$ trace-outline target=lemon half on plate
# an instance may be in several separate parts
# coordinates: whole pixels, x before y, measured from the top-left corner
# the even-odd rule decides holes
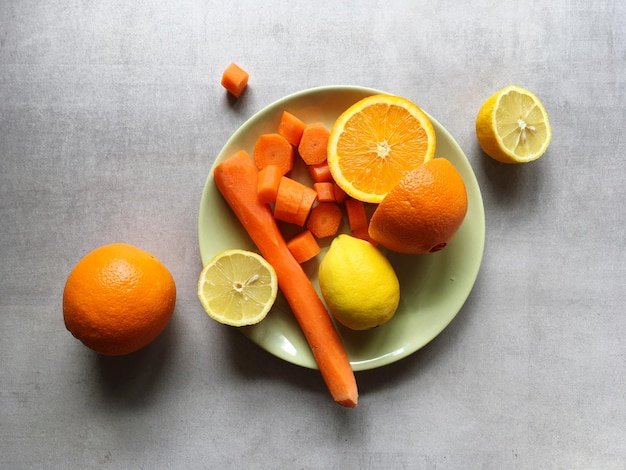
[[[209,316],[220,323],[237,327],[253,325],[264,319],[274,303],[278,290],[276,273],[272,266],[261,256],[254,252],[238,249],[222,251],[210,260],[204,267],[199,277],[198,286],[198,297],[203,307]]]

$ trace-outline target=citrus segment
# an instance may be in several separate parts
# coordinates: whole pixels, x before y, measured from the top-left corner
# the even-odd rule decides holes
[[[388,249],[401,253],[418,254],[439,251],[445,247],[461,225],[465,217],[468,205],[466,189],[462,177],[450,162],[443,158],[435,158],[406,175],[388,194],[373,213],[369,227],[369,234],[372,239]]]
[[[207,314],[216,321],[227,325],[239,327],[258,323],[265,317],[271,308],[276,298],[278,289],[276,273],[271,265],[259,254],[244,250],[234,249],[222,252],[215,256],[203,269],[199,277],[197,294],[200,301]]]
[[[436,138],[434,129],[428,117],[417,105],[402,97],[381,94],[368,97],[357,102],[341,114],[332,127],[328,145],[328,165],[335,181],[349,196],[364,202],[379,203],[387,193],[404,175],[423,163],[433,158],[435,150]]]
[[[507,86],[490,97],[481,107],[476,120],[476,131],[478,142],[485,153],[494,159],[506,163],[520,163],[529,162],[537,159],[545,153],[551,140],[552,132],[547,112],[541,102],[532,92],[516,86]]]
[[[176,299],[176,287],[173,277],[161,261],[148,252],[129,244],[115,243],[97,248],[82,258],[73,269],[67,279],[63,294],[63,312],[66,328],[86,346],[103,355],[124,355],[139,350],[154,340],[166,327],[173,313]]]

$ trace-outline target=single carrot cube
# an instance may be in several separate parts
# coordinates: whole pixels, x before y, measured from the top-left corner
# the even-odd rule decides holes
[[[338,185],[335,183],[333,183],[334,195],[335,201],[340,204],[345,202],[348,197],[344,190]]]
[[[329,182],[318,182],[313,185],[317,193],[317,200],[320,202],[334,202],[335,200],[334,192],[333,183]]]
[[[278,133],[284,137],[291,144],[297,147],[299,144],[306,125],[302,120],[287,111],[283,111],[278,127]]]
[[[345,205],[350,229],[353,234],[358,232],[364,229],[367,233],[368,224],[366,212],[364,203],[356,199],[349,198],[345,200]]]
[[[270,164],[261,169],[258,173],[258,198],[260,202],[267,204],[273,204],[276,200],[278,189],[282,176],[281,168],[279,166]]]
[[[221,85],[230,93],[235,97],[239,98],[247,86],[249,78],[249,74],[235,63],[231,63],[224,71],[222,76]]]
[[[308,230],[305,230],[296,235],[287,242],[287,247],[297,262],[301,264],[313,258],[319,254],[321,250],[320,247],[312,233]]]
[[[315,190],[291,178],[283,176],[279,185],[274,208],[274,217],[278,220],[303,226],[318,195]]]
[[[328,164],[326,161],[319,164],[309,165],[308,168],[310,173],[312,177],[315,182],[332,182],[333,180]]]

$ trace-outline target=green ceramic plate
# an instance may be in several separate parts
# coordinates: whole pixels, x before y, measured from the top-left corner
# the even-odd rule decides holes
[[[398,275],[401,285],[401,300],[398,311],[391,321],[382,326],[367,332],[357,332],[338,327],[354,370],[367,370],[390,364],[415,352],[436,337],[455,317],[465,302],[475,282],[483,255],[485,232],[484,210],[479,186],[466,156],[452,137],[436,120],[431,117],[437,136],[436,156],[448,158],[460,172],[466,184],[469,203],[466,219],[449,245],[440,252],[424,255],[402,255],[387,253]],[[281,114],[285,109],[307,122],[322,121],[330,128],[337,117],[350,105],[367,96],[381,92],[373,89],[348,86],[334,86],[310,89],[286,97],[268,106],[246,121],[227,142],[217,157],[215,164],[227,158],[238,150],[245,149],[251,154],[255,141],[260,134],[276,132]],[[207,263],[214,255],[226,249],[237,248],[258,251],[215,187],[212,170],[208,176],[200,202],[198,232],[200,253],[203,263]],[[262,322],[254,326],[242,328],[242,332],[251,340],[270,353],[294,364],[313,369],[317,367],[307,343],[284,298],[279,295],[274,307]],[[304,264],[304,268],[317,289],[317,267],[327,248],[328,241],[317,258]],[[306,168],[294,168],[294,178],[308,180]]]

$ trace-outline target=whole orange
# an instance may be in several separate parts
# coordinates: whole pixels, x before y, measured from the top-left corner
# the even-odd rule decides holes
[[[426,162],[406,175],[392,188],[373,213],[369,227],[369,234],[372,239],[388,249],[401,253],[418,254],[438,251],[446,246],[461,225],[467,212],[467,197],[465,185],[461,176],[456,169],[446,158],[436,158]]]
[[[149,344],[165,329],[174,311],[176,296],[175,282],[171,274],[161,261],[148,252],[129,244],[118,243],[103,246],[92,251],[79,261],[68,276],[63,295],[63,312],[66,328],[86,346],[103,355],[124,355],[138,350]]]

